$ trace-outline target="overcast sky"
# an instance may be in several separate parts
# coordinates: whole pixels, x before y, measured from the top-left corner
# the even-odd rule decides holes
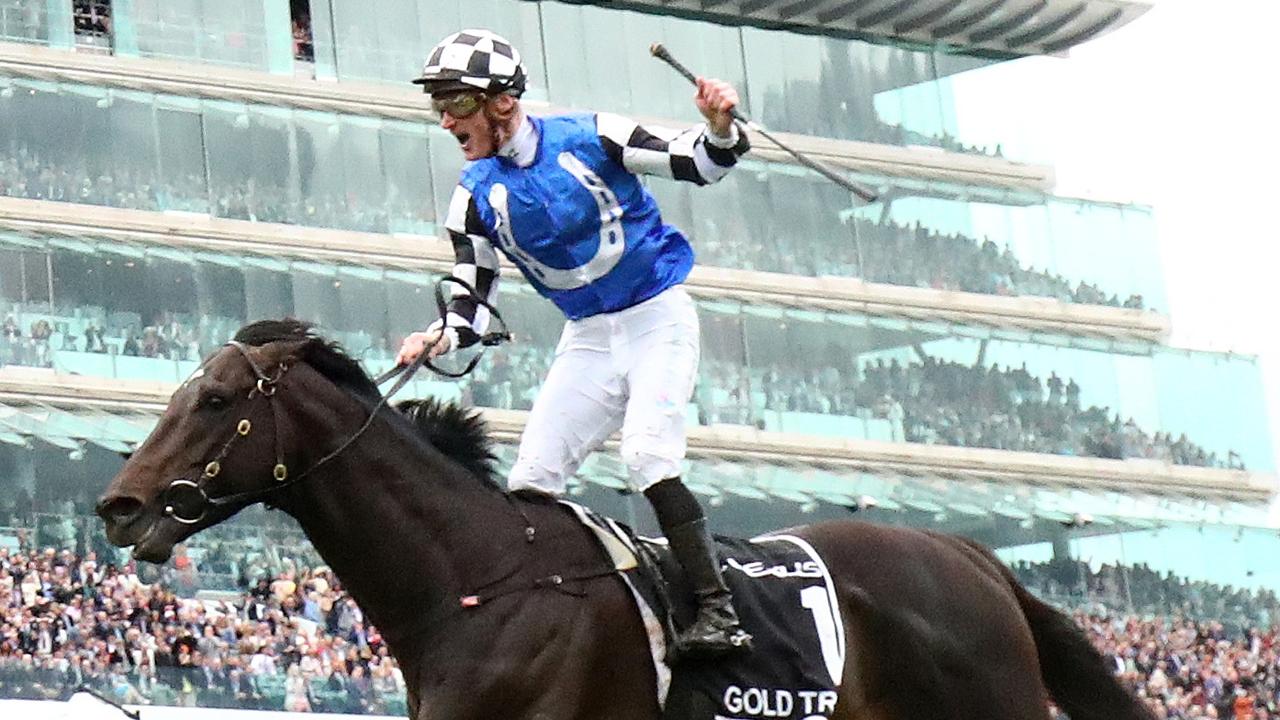
[[[1170,343],[1182,347],[1257,354],[1261,360],[1269,401],[1273,455],[1280,442],[1280,291],[1277,273],[1280,263],[1280,121],[1280,3],[1275,0],[1155,0],[1153,9],[1123,28],[1072,50],[1069,59],[1037,58],[1016,62],[1031,76],[1044,78],[1045,105],[1055,109],[1054,118],[1019,117],[1018,122],[1037,122],[1054,140],[1053,161],[1060,194],[1142,202],[1154,206],[1174,331]]]

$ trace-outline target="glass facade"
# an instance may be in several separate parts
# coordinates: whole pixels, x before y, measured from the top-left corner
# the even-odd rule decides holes
[[[428,50],[446,36],[465,28],[484,27],[504,36],[518,48],[529,72],[530,91],[525,98],[545,100],[547,88],[539,4],[514,0],[377,0],[372,3],[349,0],[323,0],[311,3],[314,18],[328,18],[333,31],[322,34],[317,30],[316,54],[317,76],[352,81],[378,81],[403,84],[419,76]]]
[[[1169,522],[1152,529],[1087,529],[1065,531],[1058,544],[1043,542],[1004,548],[997,553],[1012,566],[1016,576],[1036,593],[1060,605],[1070,607],[1104,607],[1150,617],[1163,615],[1222,623],[1229,633],[1242,633],[1249,627],[1271,627],[1280,615],[1274,592],[1280,585],[1272,560],[1280,545],[1274,529],[1232,520],[1224,522]]]
[[[295,54],[318,79],[404,83],[416,76],[431,45],[463,27],[487,27],[510,39],[521,51],[530,71],[530,97],[559,105],[686,120],[696,119],[689,86],[679,76],[658,65],[647,52],[650,42],[659,41],[699,73],[728,79],[744,91],[744,109],[773,130],[897,145],[923,145],[961,152],[1003,157],[1007,150],[992,131],[991,104],[976,101],[991,84],[990,61],[858,41],[749,28],[572,3],[507,0],[316,0],[306,3],[311,31],[308,53],[297,50],[288,2],[279,0],[118,0],[112,4],[110,43],[115,54],[212,63],[283,74],[295,74]],[[61,0],[6,1],[0,8],[0,38],[70,47],[73,30],[71,12]],[[995,72],[1005,94],[1024,78]]]
[[[365,231],[435,234],[464,160],[451,137],[437,125],[21,79],[0,79],[9,95],[0,95],[0,195],[141,209],[206,212],[218,217]],[[858,277],[874,282],[991,294],[1047,296],[1064,301],[1130,307],[1163,308],[1164,296],[1150,213],[1145,208],[1049,199],[1031,206],[929,197],[908,185],[894,186],[884,203],[857,208],[847,192],[792,165],[748,160],[718,184],[707,188],[655,178],[648,183],[667,220],[689,234],[703,264],[801,275]]]
[[[814,435],[931,443],[1114,458],[1145,457],[1183,464],[1270,469],[1272,460],[1258,368],[1250,358],[1175,351],[1147,345],[1076,338],[769,305],[700,300],[704,357],[689,423],[751,425],[768,430]],[[48,365],[73,374],[180,381],[207,355],[249,319],[290,316],[314,322],[377,372],[387,368],[402,337],[433,319],[433,275],[380,268],[153,247],[143,248],[104,241],[52,238],[42,244],[28,237],[0,236],[0,295],[19,330],[29,337],[42,319],[51,333],[39,352],[9,348],[7,362]],[[421,389],[483,406],[528,410],[550,363],[564,318],[524,282],[503,282],[500,305],[518,341],[493,353],[470,381],[458,384],[424,380]]]
[[[466,26],[492,27],[520,47],[530,72],[529,98],[559,106],[697,122],[689,84],[649,57],[649,42],[661,41],[689,66],[737,85],[748,113],[776,131],[1031,161],[1053,161],[1032,91],[1048,84],[1037,59],[999,63],[926,51],[543,0],[112,0],[109,23],[80,16],[105,4],[49,0],[0,0],[0,41],[221,66],[340,82],[407,83],[436,39]],[[697,298],[703,352],[687,425],[745,427],[815,437],[984,448],[1270,472],[1275,467],[1258,364],[1250,357],[1182,351],[1140,342],[799,307]],[[0,76],[0,196],[366,232],[435,236],[464,161],[453,137],[434,124]],[[696,455],[683,476],[719,532],[747,536],[814,521],[850,518],[960,533],[994,546],[1033,591],[1067,606],[1095,603],[1147,615],[1175,614],[1264,628],[1280,618],[1279,588],[1275,521],[1258,505],[981,478],[964,469],[954,475],[873,473],[791,457],[767,463]],[[1167,305],[1150,209],[950,185],[939,180],[857,176],[884,191],[870,207],[796,166],[749,158],[713,188],[649,179],[667,220],[690,235],[702,265],[810,277],[844,277],[902,286],[1164,311]],[[434,319],[434,273],[368,263],[40,233],[0,231],[0,370],[54,385],[71,376],[179,383],[248,320],[287,316],[312,321],[374,374],[389,368],[402,337]],[[105,481],[154,427],[156,414],[91,404],[73,409],[32,398],[0,401],[0,551],[32,553],[49,546],[127,567],[128,553],[109,546],[91,508]],[[317,566],[321,562],[289,517],[256,507],[180,546],[165,567],[138,566],[141,580],[184,597],[236,597],[252,630],[247,589],[256,579]],[[401,396],[441,398],[480,408],[529,409],[551,362],[564,318],[524,282],[508,278],[498,300],[516,341],[492,350],[468,379],[449,382],[421,372]],[[151,703],[279,710],[288,702],[284,674],[260,673],[244,696],[212,689],[171,668],[114,673],[97,660],[87,682],[110,692],[133,683]],[[568,488],[572,497],[649,535],[659,530],[615,452],[590,456]],[[312,679],[311,710],[405,715],[404,691],[380,676],[364,705]],[[73,687],[49,682],[44,668],[0,659],[0,697],[65,696]],[[498,444],[497,473],[507,474],[517,449]],[[467,350],[440,363],[461,369]],[[1010,93],[1029,106],[1005,112]]]
[[[531,99],[640,116],[697,121],[688,84],[650,59],[647,43],[661,40],[690,66],[738,85],[748,113],[779,131],[1020,159],[1052,160],[1052,152],[990,112],[988,98],[1031,81],[1034,60],[999,64],[916,50],[548,1],[313,0],[309,5],[315,47],[307,64],[296,66],[289,5],[282,0],[115,0],[109,41],[117,54],[216,64],[342,81],[404,83],[418,72],[425,50],[439,37],[465,26],[490,26],[519,45],[531,70]],[[689,425],[737,425],[805,435],[990,448],[1272,471],[1274,463],[1259,371],[1251,358],[1124,342],[756,303],[698,300],[704,348]],[[435,234],[463,162],[454,142],[438,125],[27,79],[0,78],[0,195],[381,233]],[[688,232],[704,265],[1121,307],[1166,309],[1151,212],[1138,206],[1023,197],[1002,202],[906,180],[872,179],[887,188],[884,201],[868,207],[794,166],[749,159],[714,188],[650,180],[668,221]],[[1274,621],[1276,607],[1221,588],[1280,588],[1269,563],[1280,543],[1263,511],[1231,504],[759,463],[694,458],[686,476],[719,530],[748,535],[802,522],[848,516],[963,533],[997,546],[1033,590],[1064,603],[1100,602],[1142,613],[1180,612],[1242,625]],[[119,243],[99,239],[0,235],[0,365],[40,366],[89,377],[179,381],[250,318],[292,316],[311,320],[376,373],[388,367],[401,337],[432,319],[434,274],[385,267]],[[41,406],[0,407],[0,547],[31,540],[120,559],[89,514],[97,489],[155,422],[149,415],[71,413]],[[517,342],[493,351],[466,382],[445,382],[423,374],[404,394],[448,398],[479,407],[528,409],[550,363],[563,318],[524,283],[508,281],[499,299]],[[197,571],[147,570],[184,593],[237,590],[250,577],[294,563],[318,563],[290,521],[256,510],[182,548]],[[0,40],[71,48],[80,30],[66,2],[0,0]],[[626,471],[603,452],[589,459],[571,490],[581,501],[650,533],[656,528],[640,500],[624,494]],[[239,706],[280,705],[268,681],[262,696]],[[401,713],[403,697],[392,693],[380,699],[386,712]],[[176,701],[180,682],[167,694],[161,677],[152,699]],[[515,448],[500,446],[500,471],[510,466]]]
[[[113,7],[113,18],[118,25],[123,23],[126,42],[117,44],[119,54],[223,64],[264,71],[291,69],[293,64],[287,3],[282,0],[133,0]]]
[[[51,33],[50,26],[51,19],[57,25],[59,19],[56,15],[51,18],[49,14],[49,4],[41,0],[0,0],[0,41],[40,44],[52,44],[51,35],[56,36],[57,32]],[[65,31],[69,34],[71,17],[68,6],[65,16],[66,22]]]

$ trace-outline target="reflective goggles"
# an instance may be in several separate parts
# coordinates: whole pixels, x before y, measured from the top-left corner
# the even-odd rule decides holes
[[[456,119],[466,118],[478,112],[484,105],[488,98],[484,93],[457,93],[439,97],[432,96],[431,103],[434,110],[440,117],[447,113]]]

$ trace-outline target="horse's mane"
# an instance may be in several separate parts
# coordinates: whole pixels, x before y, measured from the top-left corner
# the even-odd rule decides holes
[[[435,399],[401,401],[395,406],[412,424],[422,437],[434,447],[460,464],[467,470],[488,483],[496,485],[493,454],[486,424],[479,414],[452,403],[443,403]],[[278,341],[304,341],[296,356],[338,386],[351,392],[372,405],[382,400],[380,391],[356,360],[346,353],[339,344],[315,334],[311,324],[293,319],[257,321],[241,328],[233,340],[252,346],[259,346]]]
[[[412,421],[422,435],[435,447],[448,455],[470,472],[496,485],[494,462],[497,458],[493,453],[486,423],[478,412],[461,407],[454,403],[446,403],[433,398],[407,400],[397,403],[396,407]]]

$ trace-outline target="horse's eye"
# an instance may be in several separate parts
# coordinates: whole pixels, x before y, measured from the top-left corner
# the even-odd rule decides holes
[[[210,393],[201,396],[197,402],[197,409],[208,410],[220,410],[226,407],[228,401],[224,396]]]

